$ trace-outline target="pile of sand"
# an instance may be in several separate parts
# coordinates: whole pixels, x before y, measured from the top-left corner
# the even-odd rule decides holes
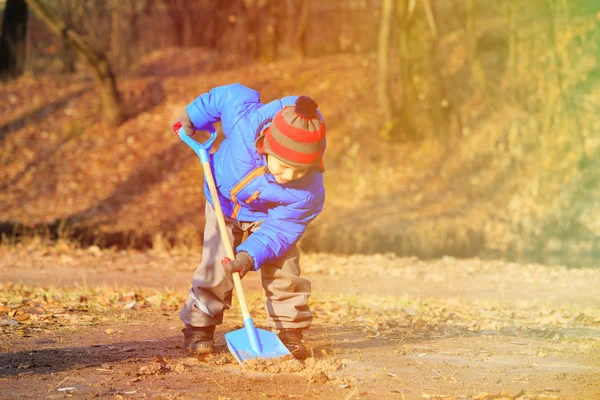
[[[306,376],[309,383],[325,383],[330,379],[326,372],[332,372],[339,371],[343,366],[342,362],[335,358],[327,358],[318,360],[310,358],[303,362],[297,360],[289,357],[274,359],[260,359],[250,360],[243,363],[242,367],[247,370],[262,373],[301,373]]]

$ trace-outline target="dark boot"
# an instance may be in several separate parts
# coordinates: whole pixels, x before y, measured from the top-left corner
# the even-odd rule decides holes
[[[184,345],[189,355],[201,355],[208,354],[213,352],[214,344],[213,338],[214,334],[215,326],[199,327],[195,327],[188,325],[182,330],[184,336]]]
[[[306,348],[303,343],[303,337],[301,329],[281,329],[278,335],[281,341],[287,348],[294,357],[299,360],[303,360],[307,358],[308,352]]]

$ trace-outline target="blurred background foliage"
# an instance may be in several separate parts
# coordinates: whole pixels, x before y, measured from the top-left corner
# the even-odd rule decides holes
[[[597,263],[600,252],[600,191],[598,186],[600,151],[600,4],[594,0],[285,0],[127,0],[123,1],[59,0],[0,0],[3,17],[0,72],[3,78],[0,129],[0,226],[6,240],[41,229],[55,235],[66,232],[86,244],[145,247],[198,241],[202,233],[200,172],[192,156],[168,133],[171,122],[191,99],[217,85],[239,81],[260,91],[265,102],[290,93],[315,96],[328,122],[327,206],[300,244],[307,250],[352,253],[390,252],[423,257],[488,255],[579,264]]]

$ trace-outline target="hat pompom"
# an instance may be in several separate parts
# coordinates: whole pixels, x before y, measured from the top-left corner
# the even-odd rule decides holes
[[[299,96],[295,103],[295,110],[297,114],[306,118],[317,118],[318,116],[317,112],[318,104],[311,98],[307,96]]]

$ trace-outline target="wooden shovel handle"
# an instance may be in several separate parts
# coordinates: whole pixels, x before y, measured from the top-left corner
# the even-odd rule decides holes
[[[226,254],[231,260],[235,260],[235,253],[231,241],[227,232],[226,224],[220,203],[219,198],[211,168],[209,162],[203,162],[202,165],[213,203],[221,236],[222,241],[225,247]],[[246,300],[241,281],[240,274],[237,272],[232,273],[237,297],[241,308],[244,320],[250,318],[250,314],[248,309]]]

